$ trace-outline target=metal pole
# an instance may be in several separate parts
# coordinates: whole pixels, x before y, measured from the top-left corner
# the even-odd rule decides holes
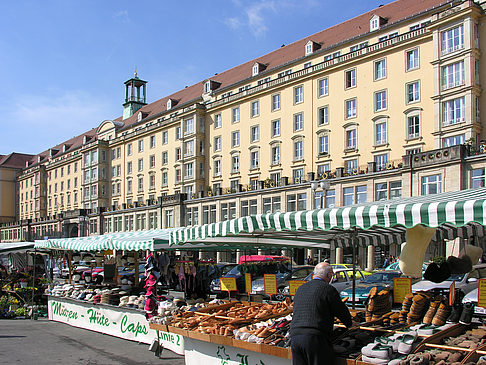
[[[32,288],[32,293],[31,306],[32,314],[31,318],[32,320],[35,319],[34,310],[34,304],[35,286],[35,281],[36,269],[35,265],[36,261],[36,250],[34,247],[33,264],[33,269]]]
[[[69,284],[72,284],[72,252],[70,249],[68,252],[68,267],[69,273],[68,277],[69,281]]]
[[[356,228],[351,231],[352,255],[353,272],[352,289],[352,308],[354,311],[355,307],[355,301],[356,281],[356,268],[355,263],[356,253],[355,249],[356,243],[357,232]]]

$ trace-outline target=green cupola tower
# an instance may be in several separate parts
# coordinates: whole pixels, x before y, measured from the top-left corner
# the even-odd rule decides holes
[[[136,111],[146,104],[146,87],[147,81],[142,80],[138,78],[137,71],[134,72],[134,77],[126,81],[125,82],[125,101],[123,105],[124,108],[123,113],[123,119],[126,119],[133,115]]]

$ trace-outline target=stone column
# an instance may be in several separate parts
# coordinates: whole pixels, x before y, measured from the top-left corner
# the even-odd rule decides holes
[[[336,256],[335,263],[338,264],[342,264],[343,262],[343,248],[341,247],[336,247]]]
[[[367,267],[364,269],[367,271],[372,271],[374,268],[374,262],[375,248],[373,245],[369,245],[367,248]]]

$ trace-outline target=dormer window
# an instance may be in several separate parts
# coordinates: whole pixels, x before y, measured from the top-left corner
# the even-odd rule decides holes
[[[204,93],[206,93],[206,94],[211,92],[211,83],[212,82],[208,81],[204,84]]]
[[[258,62],[255,62],[252,67],[252,76],[254,76],[258,75],[258,74],[266,69],[266,65],[263,64]]]
[[[139,112],[137,117],[137,121],[141,122],[140,121],[142,120],[143,116],[141,112]]]
[[[320,44],[310,40],[305,44],[305,56],[307,56],[313,53],[318,49],[320,48]]]
[[[259,67],[258,64],[255,64],[252,69],[252,76],[254,76],[258,75],[259,71]]]
[[[377,15],[373,15],[370,20],[370,31],[374,31],[380,29],[381,25],[384,25],[387,21],[386,19]]]
[[[172,107],[172,101],[170,98],[167,102],[167,110],[170,110]]]
[[[204,84],[204,94],[208,94],[214,91],[220,87],[221,83],[217,81],[211,80],[206,80],[208,81],[204,81],[203,86]],[[177,100],[172,99],[172,106],[174,106]]]

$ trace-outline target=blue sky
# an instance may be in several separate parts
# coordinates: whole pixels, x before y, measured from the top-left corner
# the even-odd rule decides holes
[[[12,152],[38,153],[98,125],[103,120],[116,118],[121,115],[124,92],[123,82],[131,77],[136,67],[140,78],[148,81],[147,97],[150,102],[230,68],[353,17],[391,1],[387,0],[343,0],[339,2],[328,0],[222,0],[188,1],[141,0],[137,1],[113,0],[43,0],[16,0],[3,5],[0,26],[0,66],[4,93],[0,100],[0,155]]]

